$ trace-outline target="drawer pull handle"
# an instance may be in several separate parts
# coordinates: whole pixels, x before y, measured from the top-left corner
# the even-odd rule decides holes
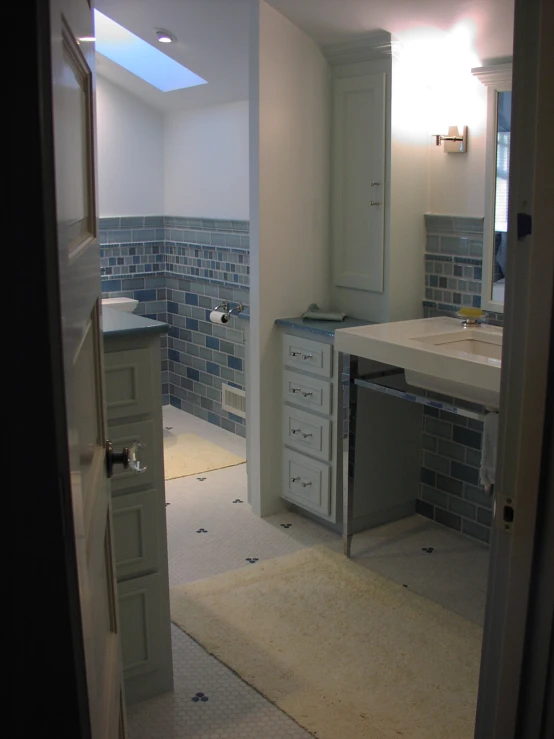
[[[311,433],[305,433],[301,432],[303,433],[301,434],[304,439],[310,438],[314,435]]]
[[[308,481],[306,482],[302,482],[300,477],[295,477],[291,478],[291,483],[295,483],[300,482],[301,486],[304,488],[308,487],[312,485],[312,482]]]
[[[301,352],[297,351],[291,351],[291,355],[292,357],[296,357],[301,355]]]
[[[302,355],[303,359],[304,360],[308,360],[313,358],[313,354],[305,354],[307,355]]]
[[[291,433],[294,435],[301,433],[301,429],[291,429]]]
[[[293,394],[300,393],[302,392],[301,388],[294,388],[294,387],[290,389],[290,392]]]
[[[302,392],[302,395],[304,398],[313,396],[313,392],[309,391],[310,392]]]

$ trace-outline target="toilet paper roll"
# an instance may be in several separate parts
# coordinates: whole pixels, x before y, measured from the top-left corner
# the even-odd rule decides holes
[[[230,317],[228,313],[213,310],[210,314],[210,321],[213,323],[222,324],[226,324],[229,320]]]

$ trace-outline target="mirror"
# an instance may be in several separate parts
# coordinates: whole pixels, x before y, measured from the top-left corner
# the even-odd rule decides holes
[[[508,207],[512,93],[511,92],[512,61],[504,58],[499,60],[493,60],[486,66],[471,71],[487,86],[487,122],[485,203],[483,245],[482,296],[481,305],[484,310],[494,313],[502,313],[504,309],[504,301],[506,272]]]
[[[497,93],[496,120],[496,162],[494,204],[493,248],[491,256],[493,260],[489,299],[494,303],[504,303],[507,239],[508,205],[510,141],[511,121],[511,91],[503,91]]]

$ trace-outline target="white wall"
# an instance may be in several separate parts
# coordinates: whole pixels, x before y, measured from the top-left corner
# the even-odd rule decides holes
[[[430,145],[429,166],[429,213],[479,217],[484,217],[486,126],[487,100],[486,87],[468,71],[468,85],[460,92],[459,103],[462,114],[455,117],[463,120],[451,120],[450,125],[464,124],[468,126],[468,149],[466,154],[445,154],[443,146]],[[435,132],[447,134],[447,121],[443,121],[443,130]]]
[[[214,217],[244,220],[249,220],[249,150],[248,127],[249,105],[247,100],[234,103],[167,113],[164,124],[165,210],[166,215],[187,215],[199,217]]]
[[[249,499],[255,513],[267,515],[280,509],[281,474],[279,449],[281,445],[280,413],[281,399],[281,368],[280,335],[273,323],[278,317],[299,315],[313,301],[325,307],[329,293],[330,78],[328,66],[315,42],[263,1],[254,9],[251,26],[253,37],[250,103],[251,223],[251,310],[247,391],[249,395],[248,425]],[[254,38],[259,25],[259,39]]]
[[[158,215],[164,213],[163,180],[163,118],[162,114],[111,82],[99,76],[97,80],[96,97],[97,111],[98,183],[99,217],[130,215]]]

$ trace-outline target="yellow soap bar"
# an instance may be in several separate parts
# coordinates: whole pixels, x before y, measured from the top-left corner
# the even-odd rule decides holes
[[[461,307],[459,310],[459,315],[470,317],[479,317],[483,315],[482,309],[469,307]]]

